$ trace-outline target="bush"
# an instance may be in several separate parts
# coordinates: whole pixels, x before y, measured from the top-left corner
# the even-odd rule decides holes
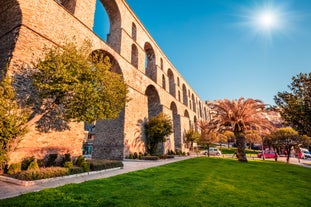
[[[21,171],[21,163],[14,163],[10,165],[8,169],[7,174],[11,175],[14,174],[15,174]]]
[[[131,159],[133,159],[133,154],[130,153],[128,158]]]
[[[27,170],[31,162],[32,163],[35,159],[35,157],[33,156],[31,157],[27,157],[22,160],[21,165],[21,169],[23,170]]]
[[[81,163],[81,167],[82,167],[84,172],[89,172],[90,170],[90,163],[87,161],[85,161]]]
[[[80,167],[81,167],[82,163],[85,162],[85,158],[81,155],[77,158],[76,163],[76,165]]]
[[[73,168],[73,163],[70,161],[68,161],[64,163],[64,167],[67,168]]]
[[[50,178],[55,177],[63,176],[68,175],[70,174],[70,170],[68,168],[54,167],[51,167],[47,168],[43,168],[36,170],[34,170],[22,171],[11,176],[13,177],[22,180],[34,180]]]
[[[36,159],[34,159],[29,165],[27,169],[28,170],[35,170],[39,169],[39,167]]]
[[[73,166],[72,168],[68,168],[71,175],[72,174],[77,174],[85,172],[83,171],[85,170],[81,167]]]
[[[46,166],[51,167],[51,166],[55,166],[56,164],[56,160],[58,156],[58,154],[49,154],[48,157]]]
[[[136,151],[133,156],[133,159],[137,159],[138,157],[138,155]]]
[[[123,167],[123,163],[121,161],[105,160],[91,160],[90,162],[90,166],[92,171],[98,171],[108,169],[120,167]]]

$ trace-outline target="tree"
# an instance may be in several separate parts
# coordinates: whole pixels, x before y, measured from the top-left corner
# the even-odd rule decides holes
[[[190,150],[193,150],[193,144],[194,142],[198,142],[198,141],[200,137],[200,133],[199,133],[192,128],[190,128],[187,132],[186,130],[185,137],[185,141],[186,143],[190,143]]]
[[[46,50],[44,58],[39,60],[35,67],[35,72],[32,77],[34,86],[38,89],[39,96],[43,99],[42,112],[39,117],[40,118],[46,115],[52,111],[56,116],[62,120],[67,121],[85,122],[90,124],[98,120],[111,119],[118,117],[119,113],[124,109],[125,105],[128,100],[127,95],[128,91],[127,86],[120,74],[115,73],[110,70],[112,65],[109,56],[98,53],[91,53],[91,44],[86,40],[79,49],[74,43],[67,43],[62,48],[56,47]]]
[[[267,129],[273,129],[273,126],[269,120],[262,116],[262,113],[265,112],[265,106],[263,102],[259,100],[241,98],[237,100],[230,100],[226,99],[208,103],[208,105],[214,113],[213,117],[210,123],[210,129],[219,132],[223,132],[227,130],[231,130],[234,134],[236,139],[237,149],[237,157],[239,161],[243,162],[247,162],[245,151],[245,134],[247,130],[258,130],[262,128]]]
[[[199,144],[208,146],[207,147],[208,153],[208,158],[209,156],[209,146],[217,141],[217,134],[215,132],[211,131],[209,127],[209,121],[199,120],[198,125],[201,131],[201,135],[199,140]]]
[[[294,148],[298,148],[300,144],[309,144],[310,142],[310,137],[306,136],[299,135],[299,133],[295,130],[291,128],[281,128],[270,134],[269,139],[270,144],[272,145],[274,149],[281,148],[285,149],[287,157],[287,163],[289,163],[291,151]]]
[[[165,114],[164,113],[160,113],[160,114],[154,117],[151,117],[149,121],[145,124],[145,129],[147,145],[147,152],[152,155],[156,154],[157,152],[159,142],[160,143],[166,142],[166,137],[173,133],[173,127],[171,119]]]
[[[255,143],[260,143],[261,141],[261,137],[258,131],[256,130],[248,130],[250,131],[246,131],[245,137],[247,142],[249,143],[249,144],[250,149]]]
[[[288,86],[291,92],[279,92],[274,98],[275,102],[280,109],[281,116],[285,121],[288,126],[290,126],[296,130],[301,134],[305,134],[306,135],[311,136],[311,73],[307,74],[300,73],[299,75],[292,77],[292,83]]]
[[[229,149],[229,143],[235,141],[235,137],[233,132],[231,131],[226,131],[222,133],[226,136],[227,139],[228,147]]]
[[[23,135],[26,131],[25,124],[28,120],[28,115],[27,110],[22,110],[18,105],[16,101],[16,95],[10,79],[7,75],[0,83],[0,171],[9,160],[8,153],[11,149],[13,142],[19,137]]]

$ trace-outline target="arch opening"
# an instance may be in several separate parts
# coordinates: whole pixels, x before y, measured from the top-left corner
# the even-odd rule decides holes
[[[167,76],[168,74],[169,82],[169,92],[172,96],[176,97],[175,84],[174,74],[173,73],[171,69],[168,69]]]
[[[157,78],[157,74],[155,58],[155,54],[154,50],[151,45],[150,43],[146,42],[144,46],[145,54],[145,74],[155,82],[156,82]]]
[[[145,93],[148,99],[148,118],[156,116],[160,113],[162,112],[162,107],[160,103],[160,98],[156,89],[153,85],[149,85],[146,90]]]

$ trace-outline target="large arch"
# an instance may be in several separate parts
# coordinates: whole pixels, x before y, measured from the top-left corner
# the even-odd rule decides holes
[[[183,100],[183,104],[186,106],[188,106],[188,101],[187,90],[185,84],[183,84],[182,87],[182,92]]]
[[[177,107],[175,102],[171,102],[170,107],[170,108],[172,112],[173,121],[174,137],[175,149],[182,150],[182,141],[181,130],[181,126],[180,115],[178,113]]]
[[[169,92],[172,96],[176,98],[175,83],[174,75],[171,69],[168,69],[167,76],[168,74],[169,82]]]
[[[22,20],[22,14],[20,6],[17,0],[3,0],[2,2],[1,0],[0,13],[0,43],[1,47],[0,58],[0,82],[2,79],[3,74],[5,76],[7,72],[6,70],[7,70],[6,66],[10,66],[10,64],[13,54],[14,49],[15,51],[15,46],[19,36],[20,27]]]
[[[155,82],[156,82],[157,78],[157,74],[156,63],[155,53],[153,48],[150,43],[146,42],[144,46],[145,54],[146,52],[145,61],[145,74]]]
[[[97,0],[97,4],[101,3],[105,10],[109,19],[109,32],[107,35],[107,44],[117,51],[119,53],[120,53],[121,47],[121,16],[120,11],[116,2],[117,1]],[[98,22],[103,23],[104,21],[97,20],[96,18],[102,18],[102,15],[96,15],[96,10],[95,13],[95,24]],[[103,27],[106,25],[96,25],[99,27]],[[96,8],[101,8],[101,5],[97,5]]]
[[[149,85],[146,90],[145,93],[145,94],[148,98],[148,118],[156,116],[160,113],[162,112],[162,107],[160,103],[160,98],[156,89],[153,85]]]

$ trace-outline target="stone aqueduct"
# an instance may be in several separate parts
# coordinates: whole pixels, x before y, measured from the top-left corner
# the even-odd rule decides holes
[[[113,68],[122,75],[129,87],[129,96],[131,100],[116,120],[97,121],[96,125],[93,152],[93,157],[100,158],[122,159],[131,152],[144,152],[144,142],[143,123],[147,118],[163,112],[171,116],[174,127],[174,133],[165,144],[164,149],[179,150],[187,151],[183,138],[184,132],[191,127],[195,127],[197,120],[209,118],[208,108],[169,60],[128,5],[125,0],[100,0],[110,19],[110,31],[106,42],[99,38],[92,30],[93,26],[96,0],[2,0],[0,11],[0,68],[4,68],[5,64],[9,63],[8,74],[21,72],[21,67],[30,64],[36,57],[40,57],[44,46],[60,45],[64,39],[71,39],[75,37],[76,42],[81,42],[86,39],[90,39],[93,43],[93,49],[101,51],[113,58]],[[30,134],[26,135],[16,153],[22,156],[28,153],[36,154],[35,149],[46,152],[52,149],[61,149],[76,154],[81,153],[81,145],[83,138],[83,127],[81,123],[71,123],[71,130],[60,132],[51,132],[44,134],[37,132],[34,127]]]

